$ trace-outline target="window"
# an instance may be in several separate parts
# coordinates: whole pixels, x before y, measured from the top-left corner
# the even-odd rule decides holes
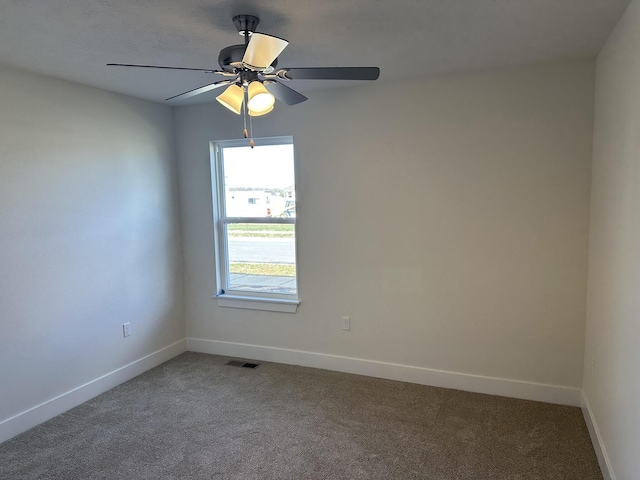
[[[211,146],[216,254],[217,282],[218,291],[216,297],[220,306],[289,312],[295,312],[298,304],[296,266],[296,214],[293,140],[290,136],[273,138],[255,139],[255,148],[250,148],[245,140],[235,140],[212,142]]]

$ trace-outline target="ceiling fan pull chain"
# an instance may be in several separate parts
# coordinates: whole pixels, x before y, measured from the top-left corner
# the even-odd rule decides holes
[[[250,125],[250,147],[253,149],[255,145],[254,138],[253,140],[252,122],[252,116],[249,117]]]
[[[244,99],[243,104],[243,118],[244,128],[243,133],[245,140],[248,136],[247,127],[246,123],[247,109],[247,92],[245,87],[243,86]]]

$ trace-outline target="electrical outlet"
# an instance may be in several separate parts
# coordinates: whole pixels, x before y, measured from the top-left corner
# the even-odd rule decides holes
[[[350,329],[350,317],[348,316],[343,316],[342,319],[342,329],[346,331],[349,331]]]
[[[590,362],[590,371],[592,375],[595,372],[596,360],[594,356],[592,356]]]
[[[131,325],[128,321],[128,323],[123,324],[123,337],[127,337],[131,335]]]

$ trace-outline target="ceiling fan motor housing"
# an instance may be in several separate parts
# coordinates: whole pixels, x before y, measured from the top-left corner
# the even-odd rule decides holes
[[[244,68],[242,61],[246,49],[246,45],[242,44],[228,46],[222,49],[219,54],[218,61],[220,68],[225,71],[233,73]],[[277,59],[270,65],[274,70],[277,65]]]
[[[222,70],[233,73],[247,69],[242,61],[249,41],[249,36],[255,32],[259,22],[259,18],[251,15],[238,15],[233,17],[233,22],[239,33],[245,37],[245,44],[235,45],[226,47],[221,50],[218,58],[218,62]],[[268,70],[272,72],[278,63],[276,58]]]
[[[233,72],[237,69],[239,69],[243,67],[242,61],[246,47],[243,43],[236,45],[232,45],[224,48],[219,52],[218,62],[221,68],[225,71]]]

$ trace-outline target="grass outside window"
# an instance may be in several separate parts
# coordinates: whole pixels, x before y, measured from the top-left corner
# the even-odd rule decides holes
[[[240,237],[249,238],[292,238],[295,234],[295,225],[289,224],[230,224],[227,226],[228,236],[236,238]]]
[[[230,263],[229,268],[229,273],[234,274],[261,275],[290,277],[295,277],[296,273],[295,265],[286,264],[248,263]]]

